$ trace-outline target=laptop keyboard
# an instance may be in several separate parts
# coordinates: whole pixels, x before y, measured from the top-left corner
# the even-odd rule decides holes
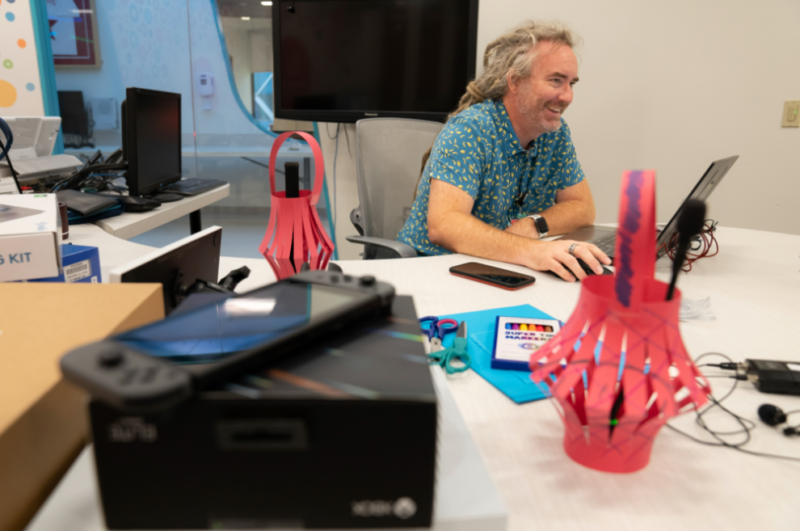
[[[159,190],[159,193],[174,193],[184,195],[196,195],[228,184],[224,181],[193,178],[183,179],[164,187]]]
[[[592,242],[610,257],[614,258],[613,257],[615,250],[616,234],[610,234]]]

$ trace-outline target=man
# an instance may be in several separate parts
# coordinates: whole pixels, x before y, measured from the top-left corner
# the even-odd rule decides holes
[[[568,126],[561,116],[573,99],[573,86],[578,80],[578,65],[573,49],[575,39],[569,30],[559,25],[528,22],[487,45],[483,75],[468,86],[459,106],[437,138],[425,164],[411,215],[398,236],[399,240],[412,246],[425,256],[457,252],[522,265],[541,271],[553,271],[565,280],[583,279],[586,275],[577,261],[581,259],[598,274],[602,272],[601,263],[610,264],[608,257],[593,244],[570,241],[537,241],[547,234],[560,234],[594,223],[595,211],[592,195],[574,151]]]

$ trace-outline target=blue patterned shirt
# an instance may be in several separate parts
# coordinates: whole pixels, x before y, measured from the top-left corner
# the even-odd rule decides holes
[[[397,240],[410,245],[423,255],[451,254],[448,250],[429,242],[427,218],[431,178],[442,180],[467,192],[474,200],[472,214],[486,223],[504,231],[513,220],[546,210],[555,204],[557,191],[573,186],[584,180],[584,174],[577,159],[567,124],[562,120],[562,127],[555,132],[542,134],[530,144],[527,150],[522,148],[502,101],[489,100],[472,106],[450,119],[436,139],[431,155],[425,166],[410,216],[398,235]]]

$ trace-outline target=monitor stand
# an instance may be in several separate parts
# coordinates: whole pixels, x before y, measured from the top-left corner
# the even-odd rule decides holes
[[[165,203],[178,201],[184,198],[184,196],[178,194],[162,193],[157,193],[150,197],[162,203]]]

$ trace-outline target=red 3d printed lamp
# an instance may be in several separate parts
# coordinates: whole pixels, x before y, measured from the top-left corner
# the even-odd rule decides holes
[[[678,325],[680,294],[677,290],[672,300],[665,301],[668,285],[654,279],[655,263],[655,173],[651,171],[632,171],[623,173],[614,276],[593,276],[583,280],[579,302],[573,314],[559,333],[531,357],[532,379],[538,384],[546,386],[552,395],[565,427],[564,448],[571,459],[587,467],[608,472],[633,472],[645,467],[649,461],[653,441],[659,429],[672,417],[687,410],[699,408],[706,402],[711,387],[689,357],[681,338]]]
[[[271,202],[270,217],[264,238],[259,248],[260,253],[265,257],[279,280],[293,275],[299,271],[303,263],[308,263],[312,270],[325,269],[334,249],[334,245],[322,226],[316,207],[322,190],[324,175],[324,166],[321,148],[312,135],[302,132],[288,132],[280,135],[273,144],[269,164],[269,174],[271,193]],[[287,197],[287,192],[277,192],[275,186],[275,169],[278,151],[283,142],[293,134],[298,135],[308,142],[313,154],[315,170],[313,190],[300,190],[297,197]]]

